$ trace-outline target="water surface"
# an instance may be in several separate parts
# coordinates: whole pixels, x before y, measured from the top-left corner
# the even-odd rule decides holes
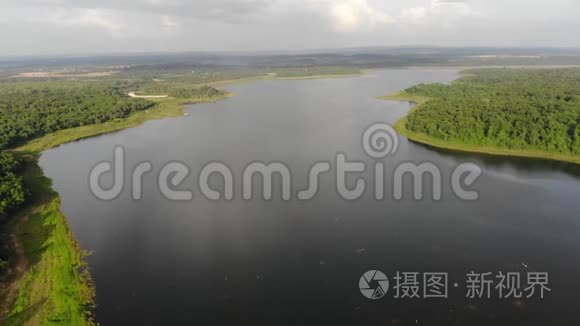
[[[183,187],[196,189],[196,175],[207,161],[227,162],[239,181],[242,169],[252,161],[283,161],[291,168],[296,189],[305,186],[310,165],[320,160],[333,160],[337,152],[345,153],[349,159],[374,163],[361,149],[361,134],[372,122],[394,122],[411,108],[407,102],[378,101],[375,97],[420,83],[449,82],[457,78],[458,71],[442,69],[398,70],[377,71],[360,78],[289,81],[259,81],[227,87],[237,96],[215,103],[190,106],[189,116],[148,122],[140,127],[67,144],[43,153],[40,163],[62,197],[63,210],[79,243],[94,253],[87,259],[97,286],[97,320],[105,325],[210,324],[286,325],[327,324],[390,325],[578,325],[576,296],[580,289],[579,231],[580,185],[575,169],[556,163],[455,153],[436,150],[402,139],[397,155],[387,159],[388,167],[404,161],[433,162],[441,168],[447,181],[453,168],[461,162],[476,162],[485,172],[476,185],[481,198],[474,202],[463,202],[451,193],[446,181],[442,201],[405,199],[376,201],[370,192],[357,201],[342,201],[334,189],[334,179],[328,176],[321,178],[320,192],[314,200],[282,202],[277,192],[273,200],[242,201],[240,181],[236,185],[236,198],[231,202],[209,202],[196,190],[194,201],[177,203],[166,200],[156,189],[156,172],[168,161],[183,161],[194,171]],[[362,297],[357,284],[363,272],[378,268],[390,277],[397,272],[449,272],[449,299],[394,299],[391,291],[382,300],[372,301]],[[470,272],[549,272],[551,291],[544,300],[466,300],[466,274]],[[147,160],[154,164],[154,173],[144,177],[144,200],[132,201],[128,185],[117,200],[106,202],[92,197],[87,182],[89,171],[97,163],[112,158],[115,145],[125,146],[128,167]]]

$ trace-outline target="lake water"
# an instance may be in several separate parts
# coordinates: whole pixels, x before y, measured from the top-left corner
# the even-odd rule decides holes
[[[295,190],[305,187],[309,169],[317,161],[333,161],[338,152],[346,154],[349,159],[374,164],[361,148],[361,136],[367,126],[377,122],[393,123],[411,108],[409,103],[378,100],[374,98],[419,83],[450,82],[459,76],[456,70],[437,69],[380,70],[359,78],[289,81],[259,81],[227,87],[237,96],[219,102],[190,106],[189,116],[148,122],[136,128],[67,144],[43,153],[40,164],[62,197],[62,208],[81,247],[94,252],[87,260],[97,287],[96,319],[104,325],[219,324],[250,325],[569,325],[580,324],[576,295],[580,293],[580,180],[574,167],[543,161],[460,154],[436,150],[402,139],[397,154],[384,160],[389,169],[401,162],[434,162],[444,175],[442,201],[415,201],[408,190],[404,200],[376,200],[369,188],[362,199],[347,202],[337,195],[332,174],[320,176],[320,193],[311,201],[281,201],[278,189],[270,202],[256,196],[250,202],[241,199],[241,172],[252,161],[282,161],[292,169]],[[104,202],[92,196],[87,182],[90,169],[99,162],[112,159],[115,145],[125,146],[128,167],[147,160],[153,164],[154,172],[145,176],[142,201],[132,201],[128,185],[118,199]],[[537,293],[532,299],[467,299],[467,273],[472,272],[519,272],[524,280],[528,272],[548,272],[550,290],[542,301]],[[395,272],[448,272],[449,299],[394,299]],[[234,201],[207,201],[197,189],[197,173],[211,160],[229,164],[236,180]],[[169,202],[157,189],[157,173],[164,163],[175,161],[185,162],[193,172],[180,188],[194,189],[194,200],[186,202]],[[463,162],[474,162],[483,168],[483,174],[472,188],[480,193],[479,201],[465,202],[454,196],[447,181],[453,168]],[[377,269],[388,275],[391,287],[384,298],[370,301],[359,292],[359,280],[364,272]],[[361,175],[370,179],[370,172]]]

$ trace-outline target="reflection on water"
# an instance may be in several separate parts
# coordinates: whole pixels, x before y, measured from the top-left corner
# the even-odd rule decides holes
[[[508,156],[473,153],[449,149],[437,148],[427,145],[413,142],[413,144],[430,149],[445,157],[453,158],[462,161],[477,161],[481,162],[487,167],[493,170],[497,170],[508,169],[512,172],[522,171],[528,173],[532,173],[536,172],[543,173],[547,171],[554,171],[555,175],[564,172],[576,178],[580,178],[580,165],[576,164],[539,158],[512,157]]]
[[[398,154],[385,162],[388,170],[402,162],[434,162],[447,178],[456,165],[467,160],[479,164],[485,172],[476,185],[481,200],[463,203],[446,186],[442,201],[413,201],[408,191],[406,199],[376,201],[369,192],[360,200],[349,202],[339,199],[331,177],[321,178],[319,196],[306,202],[273,200],[242,201],[239,192],[233,202],[209,202],[197,193],[192,202],[167,202],[156,188],[158,169],[168,161],[183,161],[197,173],[208,161],[227,162],[239,179],[239,173],[252,161],[283,161],[293,170],[293,185],[304,186],[312,163],[332,159],[341,151],[350,159],[375,164],[360,148],[361,133],[374,122],[394,122],[409,110],[409,103],[376,100],[377,96],[423,82],[449,82],[457,77],[457,71],[441,69],[379,71],[360,78],[296,81],[261,81],[229,87],[238,95],[222,102],[191,106],[190,116],[151,122],[132,129],[64,145],[44,153],[40,162],[62,197],[62,206],[74,233],[84,248],[94,252],[88,261],[97,286],[97,319],[105,325],[150,324],[234,324],[268,325],[339,324],[352,325],[578,325],[575,293],[579,293],[580,245],[578,214],[580,210],[578,172],[565,164],[544,161],[485,156],[436,150],[401,139]],[[365,272],[377,268],[390,277],[397,272],[447,272],[451,283],[458,282],[458,287],[449,287],[449,299],[394,299],[391,291],[382,300],[370,301],[359,292],[359,279]],[[466,300],[466,274],[470,272],[549,272],[552,291],[545,300]],[[88,172],[98,162],[111,159],[115,145],[126,147],[128,167],[147,159],[154,165],[154,172],[144,177],[144,200],[130,200],[130,187],[126,187],[120,198],[109,203],[92,198],[87,183]],[[182,186],[197,190],[195,173]]]

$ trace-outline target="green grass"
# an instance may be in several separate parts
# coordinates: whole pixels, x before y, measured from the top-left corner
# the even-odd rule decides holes
[[[31,192],[30,200],[17,219],[13,219],[9,227],[22,245],[29,270],[10,287],[16,289],[16,295],[13,297],[8,315],[3,317],[6,325],[94,325],[90,314],[94,293],[92,283],[83,261],[84,254],[75,241],[59,208],[60,201],[57,193],[52,190],[50,180],[46,178],[37,163],[37,157],[28,156],[23,175],[25,185]]]
[[[397,132],[413,141],[438,148],[467,152],[504,156],[524,157],[531,158],[538,158],[564,162],[580,164],[580,156],[552,153],[544,151],[523,150],[492,147],[483,147],[459,142],[445,141],[425,134],[412,131],[407,128],[407,115],[396,122],[393,126]],[[429,101],[428,97],[417,96],[403,91],[395,94],[383,96],[378,98],[383,100],[404,101],[411,102],[418,105],[407,114],[411,114],[415,110],[421,109],[421,105]]]

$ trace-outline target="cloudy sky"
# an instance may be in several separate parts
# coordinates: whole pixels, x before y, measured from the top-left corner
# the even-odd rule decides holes
[[[314,49],[365,46],[423,45],[456,46],[555,46],[580,47],[580,0],[302,0],[0,0],[0,55],[170,51],[231,51]]]

